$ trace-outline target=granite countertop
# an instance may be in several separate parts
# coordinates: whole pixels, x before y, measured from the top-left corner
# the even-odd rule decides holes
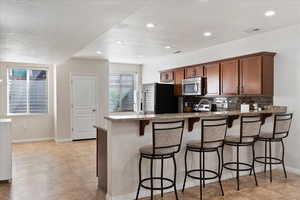
[[[113,114],[105,117],[105,119],[114,121],[119,120],[150,120],[169,119],[181,119],[192,118],[196,118],[201,117],[199,118],[208,117],[217,117],[235,115],[253,115],[258,114],[279,113],[284,113],[288,110],[286,106],[274,106],[271,108],[266,110],[256,111],[242,112],[239,110],[228,111],[212,112],[208,112],[188,113],[182,113],[162,114]]]
[[[0,118],[0,123],[10,123],[12,120],[8,118]]]

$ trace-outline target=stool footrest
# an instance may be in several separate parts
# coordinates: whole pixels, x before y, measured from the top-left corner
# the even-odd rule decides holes
[[[255,157],[255,161],[262,164],[273,164],[271,165],[276,164],[274,165],[278,164],[282,164],[282,160],[278,158],[273,157],[272,156],[270,161],[270,157],[266,157],[263,156],[259,157]]]
[[[202,170],[198,169],[193,169],[195,170],[191,170],[187,171],[187,176],[194,179],[202,180],[206,180],[215,179],[219,177],[219,174],[217,172],[210,170],[206,170],[200,169]],[[205,175],[204,177],[200,178],[200,170],[202,173],[208,173],[210,174],[215,176],[206,177],[206,174]],[[199,176],[196,176],[190,174],[194,172],[198,172],[199,174]]]
[[[239,166],[242,166],[247,168],[239,168],[239,171],[248,171],[252,170],[252,165],[251,165],[247,163],[239,162],[240,163],[234,162],[226,162],[228,163],[224,163],[223,167],[226,169],[233,171],[237,171],[237,167],[236,165],[239,164]],[[234,167],[229,167],[229,165],[235,165]]]
[[[162,188],[163,187],[153,187],[152,189],[155,190],[160,190],[164,189],[163,190],[172,188],[173,186],[174,188],[174,181],[168,178],[164,178],[163,176],[163,178],[159,177],[153,177],[152,179],[155,180],[159,180],[159,181],[163,180],[165,184],[165,182],[167,182],[171,184],[171,185],[166,186]],[[141,182],[141,187],[143,187],[143,188],[151,190],[151,187],[152,186],[148,186],[151,184],[151,178],[144,178],[146,179],[142,179]],[[146,182],[149,182],[149,185],[147,185],[143,184]]]

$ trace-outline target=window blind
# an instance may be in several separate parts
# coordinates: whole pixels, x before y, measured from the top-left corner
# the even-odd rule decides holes
[[[112,112],[129,112],[134,111],[134,106],[135,100],[134,102],[135,80],[135,74],[110,74],[110,78],[109,85],[110,85],[109,90],[109,111]]]
[[[8,79],[8,107],[9,113],[13,114],[40,113],[48,113],[48,89],[47,70],[38,70],[16,69],[10,69]]]

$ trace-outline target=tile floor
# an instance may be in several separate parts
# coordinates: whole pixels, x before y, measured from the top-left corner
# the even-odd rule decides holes
[[[13,147],[13,180],[11,184],[4,183],[0,183],[0,200],[100,200],[104,199],[103,194],[97,190],[97,180],[95,176],[95,140],[90,141],[70,142],[63,143],[47,142],[16,144]],[[268,177],[262,173],[258,175],[259,187],[255,187],[252,177],[244,176],[241,180],[241,192],[236,192],[235,180],[228,180],[223,182],[225,194],[224,198],[220,196],[219,184],[208,184],[204,190],[204,200],[296,200],[300,200],[300,176],[289,174],[288,180],[285,180],[281,171],[278,170],[274,172],[274,181],[270,185]],[[190,200],[199,199],[199,188],[195,187],[187,190],[184,194],[179,193],[181,200]],[[163,200],[171,200],[175,199],[173,193],[166,193]],[[159,195],[154,199],[161,199]]]

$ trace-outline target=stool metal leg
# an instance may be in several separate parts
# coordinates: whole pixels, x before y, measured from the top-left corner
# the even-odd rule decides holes
[[[217,148],[218,162],[218,178],[221,190],[222,194],[223,197],[224,195],[224,193],[221,180],[221,176],[220,172],[221,168],[221,163],[219,151]]]
[[[185,175],[184,182],[182,190],[183,193],[185,189],[185,187],[187,176],[187,157],[188,149],[186,149],[185,154],[184,160],[185,164]]]
[[[272,182],[272,144],[270,140],[269,143],[269,160],[270,174],[270,182]]]
[[[199,160],[200,164],[199,162],[200,166],[199,164],[200,168],[200,200],[202,200],[202,154],[200,150],[200,158]]]
[[[173,157],[174,169],[174,184],[173,182],[174,186],[174,191],[176,198],[176,200],[178,200],[178,196],[177,192],[176,183],[177,169],[175,157],[175,154],[173,154],[172,159]]]
[[[203,166],[202,165],[203,173],[203,188],[205,188],[205,153],[203,150],[203,160],[202,164]]]
[[[150,169],[150,175],[151,189],[151,200],[153,200],[153,158],[151,158],[150,161],[150,166],[151,164]]]
[[[253,174],[255,179],[255,183],[257,187],[258,186],[257,177],[256,178],[255,167],[255,161],[254,163],[255,155],[255,150],[254,146],[255,148],[255,143],[253,143],[252,147],[253,159],[251,172],[253,169]]]
[[[287,172],[286,171],[284,158],[285,154],[285,149],[283,140],[281,140],[282,148],[282,164],[285,176],[286,179],[287,177]]]
[[[163,174],[164,162],[164,158],[162,155],[161,160],[161,197],[163,197]]]
[[[240,187],[239,186],[239,145],[237,145],[237,170],[236,174],[237,184],[237,189],[239,192]]]
[[[265,160],[264,169],[264,173],[266,173],[267,163],[267,141],[265,141]]]
[[[140,190],[141,186],[141,182],[142,178],[141,171],[142,157],[143,156],[140,156],[139,165],[139,182],[136,198],[136,200],[138,200]]]
[[[221,152],[222,166],[220,174],[220,179],[222,176],[222,175],[224,167],[224,144],[221,151]]]

